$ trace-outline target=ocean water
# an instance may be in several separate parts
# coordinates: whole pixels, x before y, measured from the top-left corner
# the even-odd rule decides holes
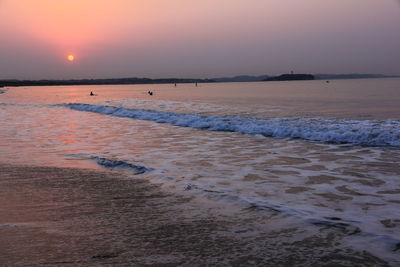
[[[111,168],[130,173],[136,178],[159,184],[167,191],[191,195],[213,201],[220,207],[253,208],[255,214],[271,214],[278,229],[295,225],[312,233],[328,227],[337,229],[348,235],[339,246],[367,251],[396,265],[400,260],[400,79],[362,79],[357,80],[274,82],[242,83],[193,84],[141,85],[75,86],[2,88],[0,96],[0,162],[19,164],[92,168]],[[149,90],[154,92],[153,96],[146,94]],[[97,96],[88,96],[92,90]]]

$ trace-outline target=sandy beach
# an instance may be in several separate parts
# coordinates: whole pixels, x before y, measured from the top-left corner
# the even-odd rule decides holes
[[[162,191],[159,187],[117,172],[66,168],[17,166],[1,164],[0,172],[0,266],[34,266],[38,265],[91,266],[102,265],[125,266],[161,265],[170,266],[202,266],[206,265],[223,266],[356,266],[387,266],[385,262],[368,253],[339,248],[340,240],[348,234],[337,227],[322,229],[313,236],[302,237],[301,229],[288,229],[275,231],[273,225],[273,215],[266,213],[262,216],[253,216],[255,211],[250,208],[244,209],[238,215],[228,210],[221,212],[221,207],[214,207],[208,203],[183,195],[173,195]]]

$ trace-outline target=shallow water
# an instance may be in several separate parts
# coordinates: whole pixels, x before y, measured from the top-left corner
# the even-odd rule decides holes
[[[159,85],[38,87],[11,88],[0,95],[0,161],[33,165],[82,167],[87,168],[118,167],[161,185],[167,190],[193,195],[219,202],[222,209],[233,203],[237,208],[252,207],[262,213],[271,213],[284,228],[291,224],[299,225],[311,232],[324,227],[338,228],[349,234],[343,247],[349,246],[362,250],[366,250],[391,262],[398,263],[400,257],[396,248],[400,241],[400,167],[400,79],[371,79],[367,80],[337,80],[328,84],[322,81],[201,84],[197,87],[191,84]],[[98,96],[90,98],[89,91],[94,91]],[[156,92],[153,96],[146,95],[148,90]]]

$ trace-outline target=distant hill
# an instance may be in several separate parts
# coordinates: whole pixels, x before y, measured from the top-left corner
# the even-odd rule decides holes
[[[229,77],[213,78],[212,80],[216,81],[217,82],[246,82],[261,81],[269,77],[268,75],[253,76],[249,75],[238,75],[240,76]]]
[[[121,84],[154,84],[193,83],[198,83],[215,82],[215,80],[205,79],[190,79],[168,78],[159,79],[141,78],[117,78],[113,79],[90,79],[68,80],[0,80],[0,87],[5,86],[45,86],[68,85],[103,85],[112,84],[116,85]]]
[[[315,74],[315,79],[319,80],[323,80],[342,79],[357,79],[376,78],[383,78],[396,77],[400,77],[400,76],[393,75],[373,74],[359,74],[355,73],[353,74]]]
[[[314,80],[315,78],[313,75],[309,74],[282,74],[282,75],[271,77],[265,79],[262,81],[287,81],[304,80]]]
[[[140,84],[158,84],[191,83],[201,83],[224,82],[245,82],[268,81],[279,81],[302,80],[322,80],[345,79],[379,78],[400,77],[399,75],[365,74],[317,74],[313,75],[307,74],[284,74],[282,75],[272,77],[268,75],[261,75],[257,76],[247,75],[242,75],[230,77],[225,77],[210,79],[171,78],[154,79],[148,78],[139,78],[135,77],[131,78],[92,79],[83,79],[61,80],[24,80],[8,79],[0,80],[0,88],[6,86],[40,86],[73,85],[97,85]]]

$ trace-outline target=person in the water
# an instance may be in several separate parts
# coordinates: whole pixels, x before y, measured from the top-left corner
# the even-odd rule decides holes
[[[91,90],[90,95],[90,96],[94,96],[94,94]]]

